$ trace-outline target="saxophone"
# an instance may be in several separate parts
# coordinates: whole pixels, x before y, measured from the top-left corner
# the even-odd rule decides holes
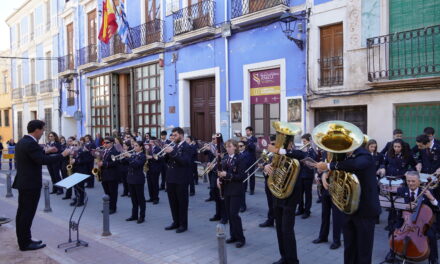
[[[72,163],[72,159],[73,159],[72,155],[69,155],[69,163],[66,167],[67,172],[67,176],[71,176],[73,173],[73,165],[70,163]]]
[[[101,172],[101,168],[97,165],[100,160],[101,162],[101,154],[98,149],[97,151],[96,149],[94,153],[95,153],[94,168],[92,170],[92,175],[96,177],[97,181],[102,181]],[[100,148],[101,148],[100,146],[99,150]]]
[[[362,145],[365,137],[361,130],[353,124],[342,121],[327,121],[316,126],[312,133],[313,140],[318,147],[326,151],[327,151],[327,162],[335,162],[342,161],[346,158],[346,154],[355,150]],[[334,170],[329,172],[329,191],[332,201],[338,209],[346,214],[354,214],[358,209],[361,191],[361,187],[358,179],[355,174],[339,170]]]

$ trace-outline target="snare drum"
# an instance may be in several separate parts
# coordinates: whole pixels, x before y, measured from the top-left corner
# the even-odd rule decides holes
[[[397,189],[402,186],[403,186],[404,181],[401,179],[399,179],[391,180],[391,184],[390,186],[390,181],[385,177],[379,180],[379,187],[381,191],[381,192],[388,193],[397,193]]]
[[[421,186],[425,186],[428,182],[428,179],[431,179],[433,181],[437,181],[437,177],[433,175],[424,173],[419,173],[420,177],[420,180]]]

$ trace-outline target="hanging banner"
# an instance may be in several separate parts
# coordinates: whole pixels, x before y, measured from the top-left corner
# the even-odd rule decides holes
[[[278,68],[265,70],[250,72],[250,88],[251,104],[280,103],[280,69]]]

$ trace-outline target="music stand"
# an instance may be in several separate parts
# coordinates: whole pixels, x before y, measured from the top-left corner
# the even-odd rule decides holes
[[[69,235],[68,242],[63,243],[58,245],[58,248],[64,247],[74,243],[74,245],[65,249],[66,253],[68,250],[83,246],[88,248],[88,243],[84,241],[79,239],[79,226],[81,218],[87,205],[88,199],[85,189],[81,189],[84,193],[84,204],[77,221],[72,220],[76,210],[78,202],[75,205],[70,217],[69,222]],[[82,181],[83,181],[91,176],[89,175],[78,173],[74,173],[68,177],[56,183],[55,186],[68,189],[73,187]],[[72,231],[76,231],[76,240],[72,240]],[[78,188],[80,187],[75,187]]]

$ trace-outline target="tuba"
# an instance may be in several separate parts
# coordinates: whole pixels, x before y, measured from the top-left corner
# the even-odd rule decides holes
[[[282,155],[274,153],[271,165],[273,168],[273,174],[268,177],[267,182],[268,187],[271,192],[276,198],[281,199],[287,198],[292,194],[298,175],[300,169],[300,165],[298,160]],[[275,148],[288,148],[289,144],[293,144],[293,139],[295,135],[301,132],[301,130],[298,126],[286,122],[274,121],[272,124],[276,131],[276,139]]]
[[[327,152],[327,162],[337,162],[342,161],[346,158],[346,154],[355,150],[363,144],[365,137],[361,130],[356,126],[350,123],[343,121],[327,121],[316,126],[312,133],[313,140],[318,147]],[[354,214],[358,209],[361,191],[361,187],[358,179],[355,174],[339,170],[329,171],[329,191],[332,201],[339,210],[346,214]]]

